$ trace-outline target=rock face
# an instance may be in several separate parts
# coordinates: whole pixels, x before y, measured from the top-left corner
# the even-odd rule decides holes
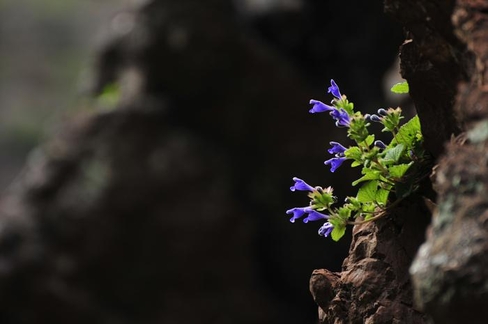
[[[428,213],[422,201],[408,201],[392,211],[389,217],[375,222],[355,226],[349,255],[344,262],[342,272],[334,273],[324,270],[315,270],[311,277],[310,288],[313,296],[319,307],[319,318],[321,323],[424,323],[426,318],[422,313],[413,307],[412,289],[408,269],[411,261],[424,238],[424,231],[429,222]]]
[[[468,78],[460,86],[456,106],[458,115],[466,128],[466,134],[448,145],[435,174],[436,188],[439,194],[438,205],[428,239],[419,252],[411,269],[414,281],[418,303],[437,323],[486,323],[488,319],[488,310],[486,306],[488,295],[488,261],[486,257],[488,250],[488,198],[486,191],[488,184],[488,162],[487,158],[488,144],[488,126],[487,87],[485,83],[487,73],[484,67],[487,63],[488,53],[487,43],[488,38],[487,21],[485,12],[488,8],[486,3],[474,1],[457,1],[453,16],[453,20],[456,33],[464,43],[475,63],[469,71]]]
[[[0,201],[0,322],[8,324],[163,323],[313,323],[316,315],[305,281],[313,263],[336,268],[342,247],[316,236],[316,229],[304,229],[288,223],[284,210],[303,203],[302,197],[292,196],[288,190],[292,175],[312,179],[324,173],[324,133],[337,140],[343,135],[319,118],[307,114],[308,100],[316,95],[306,78],[284,57],[249,35],[237,21],[229,1],[177,0],[140,1],[132,12],[124,13],[122,24],[113,24],[110,39],[99,56],[94,91],[98,92],[113,81],[121,87],[121,103],[111,111],[80,115],[60,128],[50,141],[38,148],[12,188]],[[340,176],[343,184],[351,183],[347,176]],[[319,94],[325,94],[324,80]]]
[[[488,199],[486,193],[488,182],[488,130],[487,88],[485,81],[488,76],[485,68],[488,56],[487,4],[479,1],[384,1],[387,12],[398,19],[406,27],[407,39],[401,49],[402,74],[408,81],[422,125],[426,149],[439,159],[431,177],[437,196],[437,205],[430,203],[433,213],[433,220],[427,231],[427,239],[414,255],[423,239],[421,232],[426,226],[430,213],[423,205],[420,197],[392,211],[389,219],[355,229],[349,256],[344,263],[341,274],[318,269],[311,275],[311,291],[318,306],[321,323],[488,323],[487,299],[488,295],[488,262],[486,256],[488,248]],[[415,306],[412,302],[412,292],[415,297]],[[409,266],[412,282],[408,277]],[[427,193],[419,192],[417,197]]]

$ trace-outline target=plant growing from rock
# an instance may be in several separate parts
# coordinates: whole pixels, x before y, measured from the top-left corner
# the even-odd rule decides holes
[[[389,208],[392,208],[418,188],[420,173],[425,154],[421,144],[423,140],[418,117],[414,117],[404,124],[399,125],[403,117],[401,108],[378,109],[377,114],[363,114],[359,111],[355,111],[353,103],[348,101],[347,97],[341,93],[339,87],[332,79],[328,91],[334,97],[330,105],[314,99],[310,100],[312,107],[309,112],[314,113],[328,112],[335,121],[336,126],[347,130],[347,137],[352,141],[352,145],[343,145],[337,142],[331,141],[328,152],[334,156],[324,162],[334,173],[345,161],[351,161],[351,167],[361,167],[361,176],[351,184],[359,187],[356,197],[346,197],[342,206],[337,206],[337,197],[333,196],[333,187],[313,187],[300,178],[294,177],[294,184],[289,190],[294,191],[307,191],[310,202],[308,206],[289,209],[286,213],[292,215],[291,223],[303,217],[303,222],[326,220],[318,231],[319,235],[326,237],[330,235],[333,240],[338,241],[345,233],[347,225],[354,225],[376,220],[386,215]],[[368,128],[372,122],[379,123],[383,126],[382,132],[387,132],[392,136],[388,144],[376,139],[375,134],[370,133]],[[391,90],[396,93],[408,93],[408,84],[404,82],[393,86]]]

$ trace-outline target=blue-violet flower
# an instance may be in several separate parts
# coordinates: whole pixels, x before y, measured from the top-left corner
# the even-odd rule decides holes
[[[371,116],[370,114],[369,120],[373,121],[374,122],[381,122],[381,118],[377,115],[376,114],[372,114]]]
[[[297,207],[290,209],[286,211],[286,214],[293,214],[292,219],[291,217],[290,222],[294,223],[297,219],[301,218],[304,214],[312,211],[312,207],[308,206],[306,207]]]
[[[350,123],[350,119],[348,114],[345,110],[341,108],[340,110],[338,109],[332,110],[330,113],[330,114],[336,121],[336,126],[339,127],[349,127]]]
[[[339,88],[333,79],[331,79],[331,85],[328,89],[328,93],[332,93],[337,99],[341,99],[342,97],[341,93],[340,92]]]
[[[331,148],[327,151],[331,154],[336,154],[339,156],[343,156],[343,155],[346,150],[346,148],[339,143],[337,142],[332,141],[331,140],[330,145],[332,145],[332,148]]]
[[[295,181],[295,184],[292,186],[290,188],[291,191],[299,190],[300,191],[313,191],[314,189],[314,188],[301,179],[297,178],[298,177],[293,177],[293,181]]]
[[[339,168],[346,159],[345,157],[334,157],[336,158],[332,158],[324,162],[325,165],[330,165],[331,167],[330,171],[334,173],[336,169]]]
[[[374,143],[374,147],[375,146],[381,149],[384,149],[388,146],[385,143],[380,140],[376,140]]]
[[[329,218],[329,215],[324,214],[316,211],[315,210],[311,210],[310,212],[309,210],[308,216],[305,218],[303,220],[304,223],[308,223],[310,221],[315,221]]]
[[[321,236],[327,237],[332,231],[334,227],[330,222],[326,222],[319,228],[318,233]]]
[[[309,110],[310,113],[317,113],[336,110],[336,108],[332,106],[325,104],[322,102],[317,100],[311,99],[310,102],[310,104],[314,104],[313,105],[312,109]]]

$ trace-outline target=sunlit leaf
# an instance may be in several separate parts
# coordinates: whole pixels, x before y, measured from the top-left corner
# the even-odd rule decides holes
[[[391,91],[391,92],[395,93],[400,94],[408,93],[409,91],[409,86],[407,82],[405,80],[404,82],[398,83],[392,86]]]

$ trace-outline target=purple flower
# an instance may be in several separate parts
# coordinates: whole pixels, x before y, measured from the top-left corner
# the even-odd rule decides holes
[[[381,122],[381,118],[377,115],[376,114],[372,114],[371,116],[370,114],[369,120],[375,122]]]
[[[300,191],[313,191],[314,189],[314,188],[301,179],[297,178],[298,177],[293,177],[293,181],[295,181],[295,184],[292,186],[290,188],[291,191],[299,190]]]
[[[341,99],[342,97],[342,96],[340,92],[339,88],[333,79],[331,79],[331,85],[328,89],[328,93],[332,93],[334,97],[338,98],[336,99]]]
[[[350,119],[348,114],[345,110],[341,108],[340,110],[338,109],[332,110],[330,113],[330,114],[336,121],[336,126],[339,127],[349,127],[350,123]]]
[[[377,111],[380,116],[387,116],[388,114],[388,112],[383,108],[379,108],[381,109],[377,109],[379,110]]]
[[[310,113],[318,113],[323,112],[336,110],[336,108],[332,106],[327,105],[322,102],[317,100],[311,99],[310,102],[310,104],[314,104],[313,105],[312,109],[309,110]]]
[[[329,215],[324,214],[316,211],[314,210],[310,210],[307,217],[303,219],[304,224],[305,223],[307,223],[310,221],[315,221],[329,218]]]
[[[330,145],[332,145],[332,148],[331,148],[327,151],[331,154],[337,154],[337,156],[343,156],[343,155],[346,150],[346,148],[339,143],[337,142],[332,141],[331,140]]]
[[[336,158],[332,158],[324,162],[325,165],[330,165],[331,167],[330,171],[334,173],[336,169],[339,168],[346,159],[345,157],[334,157]]]
[[[286,214],[293,214],[292,219],[291,217],[290,222],[294,223],[297,219],[301,218],[304,214],[309,212],[313,209],[309,206],[306,207],[297,207],[290,209],[286,211]]]
[[[376,140],[374,143],[375,146],[381,149],[385,149],[387,147],[385,143],[380,140]]]
[[[328,237],[332,231],[334,227],[330,222],[326,222],[319,228],[318,233],[321,236]]]

